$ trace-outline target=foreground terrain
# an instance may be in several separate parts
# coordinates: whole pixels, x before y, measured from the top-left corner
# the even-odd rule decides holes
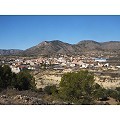
[[[29,90],[25,91],[19,91],[11,89],[6,89],[8,90],[5,90],[1,92],[0,93],[0,104],[3,105],[75,105],[72,103],[68,102],[64,102],[60,100],[55,99],[53,96],[46,94],[43,92],[34,92]],[[104,101],[105,100],[98,100],[98,101],[96,100],[94,105],[117,105],[118,103],[115,99],[111,98],[108,98],[108,99]]]
[[[35,92],[34,90],[34,92],[30,90],[23,91],[19,91],[14,89],[9,89],[5,90],[4,89],[1,93],[0,91],[0,104],[3,105],[67,105],[71,103],[68,102],[56,101],[52,96],[47,94],[43,92]]]

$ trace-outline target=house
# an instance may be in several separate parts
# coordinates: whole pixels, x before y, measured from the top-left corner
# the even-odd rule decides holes
[[[76,64],[75,63],[71,63],[70,66],[71,67],[75,67]]]
[[[81,65],[81,68],[87,68],[89,65],[90,64],[84,63]]]
[[[120,66],[115,66],[118,68],[120,68]]]
[[[59,63],[58,65],[54,65],[53,68],[55,70],[63,70],[64,69]]]
[[[11,66],[10,67],[12,72],[16,73],[16,74],[20,72],[20,68],[19,67]]]
[[[106,62],[106,59],[104,58],[95,58],[95,62]]]

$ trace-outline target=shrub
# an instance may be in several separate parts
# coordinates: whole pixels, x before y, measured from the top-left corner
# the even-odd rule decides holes
[[[32,75],[25,71],[23,71],[17,74],[17,78],[16,82],[15,87],[16,88],[19,90],[30,90],[28,89],[34,90],[35,88],[35,80]]]
[[[83,103],[88,103],[89,101],[89,104],[92,100],[92,93],[94,86],[94,78],[93,74],[92,74],[87,71],[78,71],[80,72],[76,72],[68,73],[64,74],[62,78],[59,86],[60,86],[59,92],[60,98],[65,100],[68,101],[77,103],[79,100],[82,105],[82,102],[81,101],[85,102]],[[84,100],[87,98],[87,101]]]
[[[27,71],[23,71],[17,74],[13,73],[12,72],[10,67],[6,65],[2,66],[4,67],[0,66],[0,90],[3,89],[11,88],[15,88],[19,90],[26,90],[30,89],[34,90],[36,88],[35,85],[35,80],[31,74]]]
[[[5,89],[10,86],[11,86],[11,82],[13,78],[13,74],[9,66],[6,65],[2,66],[4,67],[0,66],[0,88]]]
[[[47,86],[44,88],[44,92],[48,94],[49,95],[57,93],[58,91],[55,85],[49,85],[51,86]]]

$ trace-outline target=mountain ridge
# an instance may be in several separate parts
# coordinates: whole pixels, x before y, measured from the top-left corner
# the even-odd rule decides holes
[[[0,49],[0,55],[18,55],[22,54],[23,50],[15,49]]]
[[[103,42],[101,43],[102,42],[97,42],[94,40],[83,40],[79,42],[76,44],[71,44],[63,42],[59,40],[53,40],[51,41],[44,41],[35,46],[30,48],[26,50],[25,51],[26,54],[42,55],[46,55],[59,54],[78,54],[82,52],[93,51],[108,51],[108,50],[112,51],[116,50],[120,50],[120,42],[118,41]]]
[[[98,51],[109,51],[113,52],[111,51],[116,51],[120,52],[120,41],[112,41],[102,42],[98,42],[94,40],[82,40],[79,42],[75,44],[71,44],[64,42],[63,42],[59,40],[53,40],[49,41],[43,41],[40,43],[36,45],[25,50],[9,49],[10,50],[0,49],[0,54],[3,55],[15,55],[19,54],[28,55],[46,55],[63,54],[78,54],[82,52],[83,54],[83,52]]]

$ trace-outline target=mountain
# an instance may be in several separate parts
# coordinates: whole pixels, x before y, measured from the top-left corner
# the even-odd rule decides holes
[[[34,46],[23,51],[24,50],[17,50],[13,49],[7,50],[2,50],[1,48],[0,53],[0,55],[25,55],[29,56],[34,55],[48,55],[65,54],[73,55],[80,54],[86,54],[87,51],[87,53],[91,53],[93,52],[97,54],[97,53],[101,53],[102,51],[102,53],[107,52],[109,54],[108,52],[120,53],[120,42],[118,41],[101,42],[97,42],[93,40],[83,40],[79,42],[76,44],[71,44],[63,42],[59,40],[54,40],[52,41],[44,41],[35,46]]]
[[[0,55],[17,55],[22,54],[23,50],[13,49],[5,50],[7,49],[0,49]]]
[[[97,41],[89,40],[85,40],[81,41],[75,45],[74,44],[74,49],[75,47],[76,51],[80,52],[78,51],[84,52],[96,50],[101,50],[102,48],[101,47],[101,43],[95,42]]]
[[[82,41],[81,41],[75,45],[75,49],[78,49],[75,51],[79,51],[77,52],[81,51],[84,55],[85,52],[91,53],[93,53],[91,52],[96,53],[96,55],[100,53],[104,54],[107,53],[108,55],[112,53],[117,54],[119,54],[120,52],[120,41],[116,41],[102,42],[98,42],[91,40],[84,40]]]
[[[110,51],[112,52],[116,51],[120,51],[120,42],[118,41],[102,42],[104,43],[97,42],[93,40],[83,40],[76,44],[73,44],[65,43],[59,40],[54,40],[52,41],[44,41],[39,44],[24,51],[25,54],[34,55],[52,55],[61,53],[62,54],[78,54],[86,52],[90,52],[92,51],[97,52],[101,51],[103,52],[107,51],[106,52]]]
[[[61,54],[59,53],[64,54],[71,54],[75,52],[75,51],[71,44],[65,43],[61,41],[57,40],[52,40],[54,41],[45,41],[35,46],[28,49],[24,52],[25,54],[38,55],[46,55]]]
[[[116,50],[120,50],[120,42],[118,41],[111,41],[107,42],[101,43],[102,47],[102,49],[107,50],[115,51]]]

